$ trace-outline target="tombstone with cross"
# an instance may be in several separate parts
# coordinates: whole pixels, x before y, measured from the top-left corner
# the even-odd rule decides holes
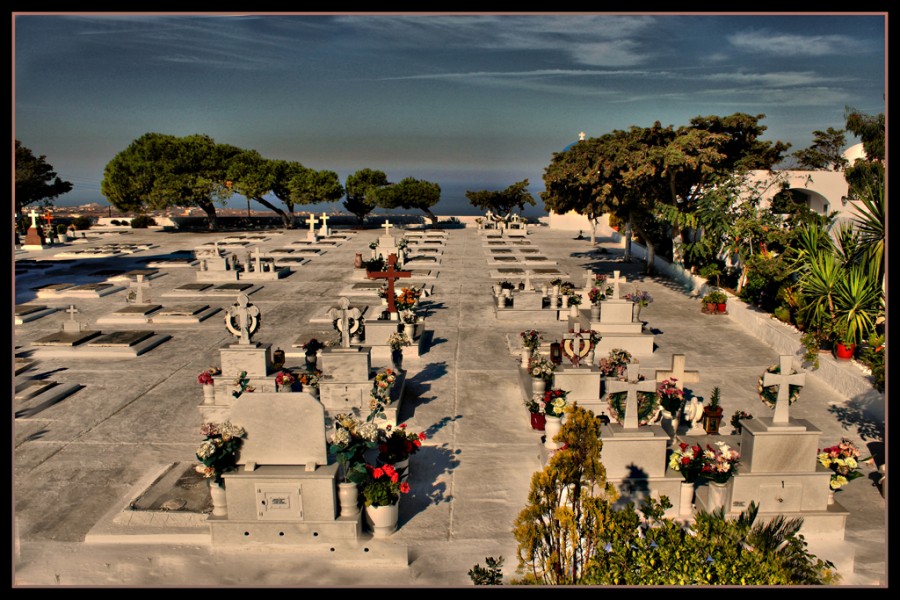
[[[395,268],[397,260],[397,254],[391,254],[388,258],[388,270],[379,272],[367,272],[368,279],[385,279],[387,282],[387,291],[386,295],[388,304],[388,313],[397,314],[395,287],[395,281],[400,278],[410,278],[413,274],[409,271],[399,271]]]
[[[37,223],[39,215],[33,208],[28,216],[31,217],[32,222],[31,225],[27,231],[23,249],[27,250],[34,249],[43,249],[43,239]]]
[[[651,393],[656,393],[656,380],[641,380],[639,374],[639,364],[633,362],[628,364],[627,376],[625,380],[612,379],[607,381],[607,390],[610,395],[625,391],[626,397],[622,425],[625,430],[637,430],[640,425],[640,421],[638,416],[639,408],[638,392]],[[652,421],[652,415],[647,420]]]
[[[590,334],[586,335],[581,330],[580,323],[576,321],[573,327],[573,331],[563,334],[562,351],[563,356],[568,359],[573,366],[577,368],[593,352],[593,344],[590,338]],[[587,360],[588,367],[592,361]]]
[[[314,242],[317,241],[317,237],[315,229],[315,226],[318,221],[313,213],[309,213],[311,214],[305,222],[309,225],[309,230],[307,234],[307,240]]]
[[[70,332],[82,332],[85,328],[84,323],[80,322],[75,319],[75,314],[79,313],[78,309],[74,305],[70,305],[68,309],[64,311],[69,314],[70,318],[63,323],[63,331]]]
[[[789,412],[790,398],[790,386],[802,387],[805,383],[805,373],[793,373],[792,364],[792,355],[780,355],[779,373],[765,372],[763,379],[763,387],[769,387],[778,386],[778,391],[774,415],[771,422],[776,426],[787,426],[790,422]]]
[[[359,330],[362,313],[357,307],[351,307],[349,299],[345,297],[341,297],[339,301],[339,307],[334,307],[328,310],[329,317],[334,321],[335,327],[341,334],[341,348],[350,348],[350,337]]]
[[[137,305],[141,305],[150,300],[149,298],[145,299],[143,296],[144,278],[143,274],[137,273],[134,280],[130,284],[132,291],[129,295],[129,300]]]
[[[250,338],[259,328],[259,322],[260,313],[259,308],[250,303],[249,298],[246,294],[239,294],[234,304],[226,309],[225,321],[226,327],[231,333],[237,337],[239,344],[250,344]]]
[[[376,248],[376,255],[386,260],[392,254],[400,255],[400,249],[394,236],[390,234],[390,229],[393,227],[386,218],[386,220],[382,226],[385,230],[385,233],[378,238],[378,242]]]
[[[685,370],[685,355],[681,354],[673,354],[672,359],[672,364],[670,369],[656,370],[655,379],[658,383],[668,380],[673,384],[675,388],[683,393],[685,383],[695,383],[700,381],[699,371],[693,370]],[[674,420],[674,425],[676,428],[682,412],[686,408],[683,404],[679,409],[671,413],[670,418]],[[670,435],[674,435],[675,431],[666,428],[673,425],[668,416],[662,423],[664,428]],[[691,415],[694,416],[697,409],[694,405],[691,410]],[[695,404],[699,404],[698,400],[692,396],[691,402]],[[702,413],[702,405],[700,409]]]
[[[319,231],[319,234],[324,237],[330,236],[330,231],[327,225],[327,222],[330,217],[328,217],[327,213],[323,212],[320,220],[321,220],[322,225]]]

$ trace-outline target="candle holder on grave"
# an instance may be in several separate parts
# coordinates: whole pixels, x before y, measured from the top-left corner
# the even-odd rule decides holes
[[[712,435],[719,435],[719,429],[723,416],[723,410],[720,406],[714,407],[706,406],[703,410],[702,425],[707,434]]]
[[[553,364],[557,365],[561,365],[562,361],[562,357],[561,344],[558,342],[554,342],[550,344],[550,359]]]
[[[275,371],[281,370],[285,363],[286,359],[286,354],[281,348],[277,348],[273,353],[273,366]]]

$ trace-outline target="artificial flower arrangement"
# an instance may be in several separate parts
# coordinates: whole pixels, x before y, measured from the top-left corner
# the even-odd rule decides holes
[[[731,416],[730,423],[733,429],[731,434],[734,435],[741,434],[743,426],[741,421],[751,419],[753,418],[752,414],[745,411],[738,410]]]
[[[241,371],[237,378],[233,381],[233,386],[237,387],[238,389],[232,391],[232,395],[235,399],[239,397],[245,392],[254,392],[255,388],[249,383],[249,379],[246,371]]]
[[[535,351],[543,339],[539,331],[532,329],[521,331],[520,336],[522,339],[522,345],[532,351]]]
[[[288,370],[282,369],[276,374],[275,379],[276,392],[281,391],[291,391],[293,385],[297,380],[297,376]]]
[[[329,446],[329,452],[334,455],[340,466],[344,482],[362,484],[368,477],[364,455],[366,451],[375,447],[378,442],[378,428],[374,423],[362,421],[351,414],[337,414],[334,419],[334,427]]]
[[[684,392],[676,386],[677,378],[668,378],[659,383],[657,391],[662,409],[674,416],[683,405],[684,401]]]
[[[369,243],[369,248],[373,250],[375,250],[377,247],[377,242],[375,241],[373,241]]]
[[[700,475],[705,461],[704,450],[698,445],[691,445],[681,442],[677,448],[672,451],[669,461],[669,468],[676,471],[680,472],[685,481],[691,483],[695,482]]]
[[[396,381],[397,375],[393,369],[386,368],[376,374],[373,383],[372,396],[377,399],[383,399],[388,401],[384,404],[390,404],[390,390]]]
[[[402,288],[400,293],[395,296],[395,305],[397,310],[404,311],[413,309],[421,296],[421,291],[417,288],[413,287],[411,288]]]
[[[571,307],[572,306],[578,306],[582,303],[582,299],[580,295],[573,293],[569,293],[567,301],[567,306]]]
[[[201,426],[200,433],[205,437],[196,451],[196,455],[202,464],[196,466],[195,470],[206,478],[212,478],[214,483],[221,487],[224,483],[222,474],[236,469],[237,456],[247,432],[242,427],[234,426],[229,420],[220,424],[205,423]]]
[[[715,449],[708,445],[704,453],[704,462],[701,473],[703,477],[720,484],[727,483],[730,478],[737,474],[740,458],[740,454],[723,441],[718,441],[714,444],[719,448]]]
[[[562,279],[560,278],[555,278],[549,282],[549,285],[553,287],[561,287],[562,283]]]
[[[426,437],[425,432],[415,433],[408,431],[405,423],[394,427],[389,424],[383,429],[378,429],[378,457],[381,462],[388,464],[395,464],[407,459],[418,451]]]
[[[637,403],[638,421],[639,425],[645,425],[656,420],[660,409],[660,398],[658,394],[654,392],[647,392],[637,391]],[[625,413],[627,398],[627,392],[622,392],[608,393],[608,402],[611,412],[619,422],[623,422]],[[644,375],[639,375],[639,380],[645,380]]]
[[[543,403],[536,400],[534,396],[529,396],[524,402],[524,404],[530,413],[539,414],[543,413]]]
[[[771,408],[776,406],[778,394],[778,386],[764,386],[765,373],[758,378],[757,387],[757,391],[760,398],[764,404]],[[801,387],[794,385],[789,385],[789,405],[793,404],[799,396]],[[767,373],[780,374],[780,365],[774,364],[765,369]]]
[[[216,367],[210,367],[210,368],[200,373],[197,378],[197,382],[202,385],[214,385],[214,376],[220,374],[221,370]]]
[[[320,380],[322,376],[322,371],[318,369],[314,369],[316,370],[303,372],[296,378],[302,386],[308,386],[314,388],[318,388]]]
[[[627,370],[627,365],[632,361],[632,354],[626,350],[618,348],[614,348],[609,351],[608,357],[599,359],[598,366],[603,376],[618,378],[624,377]]]
[[[385,299],[387,296],[387,285],[385,284],[380,287],[377,291],[377,296],[381,299]],[[396,294],[395,297],[396,299]]]
[[[625,294],[624,299],[629,300],[636,304],[638,304],[643,307],[646,307],[648,304],[653,302],[653,298],[648,292],[644,291],[637,290],[633,293]]]
[[[315,338],[311,338],[309,341],[301,346],[305,353],[306,354],[316,354],[320,350],[325,348],[327,344],[319,341]]]
[[[396,504],[400,498],[400,494],[408,493],[410,488],[407,482],[400,482],[400,473],[390,464],[386,464],[380,467],[376,467],[366,464],[367,478],[362,485],[362,492],[366,506],[388,506]]]
[[[589,290],[588,294],[588,298],[591,303],[596,305],[603,301],[605,301],[609,295],[613,292],[613,286],[607,286],[604,290],[599,287],[594,287]]]
[[[550,381],[556,368],[556,365],[546,357],[539,353],[535,353],[529,361],[529,372],[532,377],[543,379],[546,383]]]
[[[569,295],[574,293],[575,287],[573,283],[568,281],[559,283],[559,295]]]
[[[401,332],[397,332],[392,334],[388,337],[387,342],[390,347],[392,351],[397,351],[401,350],[404,346],[408,346],[412,343],[409,338],[405,333]]]
[[[418,317],[414,309],[410,309],[408,310],[404,310],[400,312],[400,317],[401,321],[405,324],[416,324],[418,320]]]
[[[859,463],[871,459],[871,457],[860,459],[860,450],[849,440],[843,437],[840,444],[820,450],[818,456],[819,463],[831,470],[830,488],[835,491],[846,485],[853,480],[863,475],[859,470]]]
[[[567,397],[569,392],[561,389],[546,390],[543,397],[544,410],[545,416],[555,417],[559,418],[565,414],[567,405]]]
[[[599,343],[602,339],[602,335],[598,331],[594,330],[590,330],[586,333],[588,333],[591,346],[592,350],[596,348]]]

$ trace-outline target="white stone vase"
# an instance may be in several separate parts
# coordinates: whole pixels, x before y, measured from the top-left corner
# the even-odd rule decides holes
[[[600,317],[600,304],[592,304],[590,308],[590,317],[592,321],[597,321]]]
[[[340,517],[354,517],[360,514],[360,510],[358,502],[359,494],[358,484],[350,482],[340,482],[338,485],[338,495],[340,502]]]
[[[211,384],[202,384],[204,398],[203,399],[203,404],[214,404],[215,400],[215,386]]]
[[[523,346],[521,356],[521,367],[527,369],[529,365],[530,360],[532,356],[532,349]]]
[[[569,313],[571,317],[573,317],[577,318],[579,315],[579,306],[574,304],[569,307]]]
[[[215,482],[213,478],[209,478],[209,488],[213,506],[212,516],[219,517],[223,517],[227,516],[227,511],[226,492],[224,485],[220,486]]]
[[[640,321],[640,318],[642,306],[640,303],[635,303],[633,309],[634,321]]]
[[[544,447],[551,450],[556,450],[562,446],[554,441],[554,437],[560,432],[562,425],[561,419],[562,418],[547,414],[545,424],[545,436]]]
[[[828,492],[827,505],[832,506],[835,502],[835,490],[831,489],[830,488]]]
[[[537,377],[539,378],[532,378],[532,392],[534,396],[542,397],[546,389],[546,382],[544,379]]]
[[[684,516],[692,514],[692,508],[694,492],[694,482],[683,481],[681,484],[680,493],[679,515]]]
[[[727,483],[718,483],[713,481],[709,481],[708,486],[708,503],[707,512],[711,512],[724,506],[726,515],[730,512],[732,485],[733,480],[729,479]]]
[[[414,338],[415,330],[415,323],[404,323],[404,332],[411,342]]]
[[[381,538],[389,536],[396,531],[399,517],[399,500],[394,504],[386,506],[376,506],[366,505],[365,510],[366,523],[375,538]]]

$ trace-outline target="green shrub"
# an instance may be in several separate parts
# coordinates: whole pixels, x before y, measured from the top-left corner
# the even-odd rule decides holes
[[[775,317],[783,322],[787,323],[791,323],[791,318],[790,309],[785,306],[776,307],[773,313]]]
[[[481,567],[480,563],[475,565],[468,572],[469,577],[475,585],[502,585],[502,573],[501,569],[503,564],[503,558],[502,556],[497,559],[493,557],[485,557],[487,568]]]
[[[122,225],[122,222],[120,220],[116,219],[111,219],[110,222],[110,224],[114,226],[118,226]]]
[[[147,215],[140,215],[131,219],[131,228],[146,228],[157,224],[155,220],[151,217]]]
[[[84,215],[80,215],[73,220],[73,224],[76,230],[88,230],[93,224],[93,220],[91,217]]]

